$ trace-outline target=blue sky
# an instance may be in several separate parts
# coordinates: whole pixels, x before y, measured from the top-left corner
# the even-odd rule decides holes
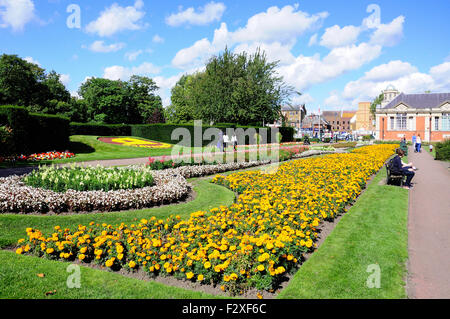
[[[448,39],[448,14],[450,10],[450,0],[392,0],[363,0],[242,1],[177,0],[157,1],[129,0],[0,0],[0,53],[15,54],[37,63],[49,71],[53,69],[58,72],[69,90],[74,93],[88,76],[127,80],[131,74],[145,75],[154,79],[161,88],[160,93],[166,105],[170,103],[170,89],[183,74],[201,70],[209,56],[222,52],[226,45],[234,52],[254,52],[257,47],[264,49],[270,60],[280,60],[278,71],[286,82],[304,94],[293,99],[293,103],[306,103],[309,111],[326,110],[356,109],[358,102],[371,100],[390,83],[405,93],[442,92],[450,92],[450,43]],[[80,25],[70,28],[67,21],[76,22],[73,18],[79,7]]]

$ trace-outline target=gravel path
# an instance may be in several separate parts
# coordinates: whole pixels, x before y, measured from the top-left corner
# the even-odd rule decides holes
[[[450,178],[449,163],[434,160],[430,154],[424,150],[420,153],[415,153],[410,146],[408,159],[419,169],[412,181],[414,186],[410,193],[409,200],[408,243],[409,251],[408,272],[407,293],[410,298],[450,298]]]

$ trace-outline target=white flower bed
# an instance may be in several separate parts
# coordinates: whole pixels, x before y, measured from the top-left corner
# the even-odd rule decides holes
[[[189,178],[210,175],[226,171],[240,169],[267,164],[269,161],[254,161],[256,162],[230,163],[226,164],[195,166],[188,166],[152,172],[155,182],[154,186],[137,189],[106,191],[78,191],[70,190],[60,193],[40,188],[29,187],[23,183],[23,176],[12,176],[5,178],[0,178],[0,213],[48,213],[106,211],[112,211],[136,209],[141,209],[157,205],[179,201],[189,193],[190,187],[185,178]]]

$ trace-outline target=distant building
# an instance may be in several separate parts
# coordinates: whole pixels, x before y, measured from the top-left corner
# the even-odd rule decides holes
[[[329,122],[321,116],[317,115],[309,115],[304,118],[302,125],[303,131],[309,132],[311,136],[312,135],[319,134],[319,130],[323,132],[331,130],[331,126]]]
[[[296,106],[284,106],[281,108],[281,112],[286,121],[286,125],[289,126],[300,129],[301,127],[301,123],[304,118],[306,115],[306,109],[305,105],[300,105]]]
[[[323,116],[326,121],[331,125],[331,130],[334,132],[348,132],[348,133],[352,131],[351,124],[351,119],[355,116],[356,112],[357,111],[324,111],[322,116]]]
[[[381,108],[385,107],[388,104],[396,97],[399,95],[400,95],[400,93],[393,85],[389,85],[386,89],[382,91],[383,96],[383,100],[381,104]]]
[[[377,109],[376,116],[376,138],[382,140],[398,140],[403,137],[411,141],[413,134],[420,135],[423,141],[440,141],[450,138],[450,93],[405,94],[401,93],[383,107]]]
[[[356,131],[358,131],[365,134],[365,133],[369,133],[375,131],[375,127],[374,122],[375,119],[370,110],[371,102],[360,102],[358,105],[358,110],[356,113],[356,123],[355,127]]]

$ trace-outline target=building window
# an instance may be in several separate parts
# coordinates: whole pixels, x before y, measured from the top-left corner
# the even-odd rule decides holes
[[[394,117],[390,117],[390,129],[393,130],[395,129],[395,119]]]
[[[407,128],[407,119],[406,114],[397,114],[396,123],[397,121],[397,130],[406,130]]]
[[[435,117],[434,125],[434,129],[435,131],[439,131],[439,117]]]
[[[444,113],[442,116],[442,120],[441,127],[443,131],[450,131],[450,113]]]
[[[408,120],[408,129],[411,131],[415,130],[414,129],[414,117],[409,117]]]

